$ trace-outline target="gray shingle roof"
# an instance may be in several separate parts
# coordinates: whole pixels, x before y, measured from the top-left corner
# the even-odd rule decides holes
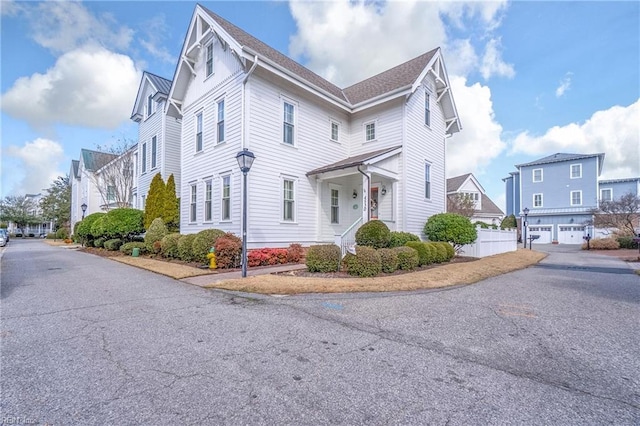
[[[171,87],[172,81],[156,75],[146,71],[143,73],[146,74],[149,79],[159,92],[165,95],[168,95]]]
[[[478,212],[483,213],[497,214],[504,215],[504,212],[485,194],[483,194],[481,203],[482,207],[481,209],[477,210]]]
[[[95,171],[99,169],[117,157],[117,155],[103,152],[90,150],[86,149],[81,149],[81,155],[84,166],[86,170]]]
[[[521,167],[528,166],[539,165],[558,162],[578,160],[587,158],[596,157],[601,157],[599,162],[602,162],[604,158],[605,153],[589,154],[577,154],[561,153],[557,153],[528,163],[516,165],[516,167]]]
[[[305,175],[309,176],[329,172],[329,171],[340,170],[361,165],[367,161],[376,157],[393,151],[402,147],[400,146],[392,146],[394,147],[387,148],[350,157],[340,161],[312,170]]]
[[[471,177],[471,173],[468,173],[463,175],[447,179],[446,184],[447,193],[448,192],[453,192],[457,191],[460,187],[466,180],[470,175]]]

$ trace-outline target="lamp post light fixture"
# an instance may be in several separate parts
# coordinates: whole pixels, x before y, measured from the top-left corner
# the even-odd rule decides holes
[[[524,248],[526,248],[527,244],[527,218],[529,211],[529,210],[526,206],[523,210],[524,216],[523,228],[524,238]]]
[[[87,205],[88,204],[84,203],[79,207],[81,207],[82,213],[82,221],[85,217],[85,213],[87,209]]]
[[[251,168],[255,157],[253,153],[246,148],[243,149],[243,150],[237,153],[236,158],[240,169],[243,174],[243,205],[242,228],[242,261],[241,259],[242,275],[243,278],[247,276],[247,201],[247,175]]]

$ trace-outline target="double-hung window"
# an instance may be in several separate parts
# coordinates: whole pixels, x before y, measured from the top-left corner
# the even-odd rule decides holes
[[[283,142],[290,145],[294,145],[295,117],[295,106],[291,103],[285,101],[284,104],[283,130]]]
[[[334,224],[339,224],[339,190],[337,189],[331,189],[331,223]]]
[[[283,179],[283,221],[287,221],[291,222],[295,221],[295,194],[294,192],[295,184],[294,180],[288,179]]]
[[[109,185],[107,188],[107,203],[109,204],[115,202],[116,196],[116,190],[115,186]]]
[[[581,178],[582,176],[582,164],[572,164],[570,167],[570,178],[572,179]]]
[[[217,104],[217,142],[220,143],[224,142],[225,134],[225,104],[224,100],[220,100]]]
[[[191,187],[190,200],[190,212],[189,221],[193,223],[197,222],[196,221],[197,201],[197,185],[192,183]]]
[[[543,169],[539,168],[537,169],[533,169],[532,172],[532,178],[533,182],[542,182],[543,180]]]
[[[145,173],[147,169],[147,153],[146,155],[147,148],[146,150],[147,145],[145,141],[142,145],[141,167],[141,169],[142,173]]]
[[[339,140],[339,125],[336,121],[331,121],[330,124],[330,140],[336,142],[340,141]]]
[[[573,206],[577,206],[582,205],[582,193],[581,189],[576,191],[571,191],[571,205]]]
[[[603,202],[607,202],[612,201],[612,189],[610,188],[606,188],[608,189],[601,189],[600,194],[600,201]]]
[[[221,194],[221,221],[227,221],[231,219],[231,198],[230,183],[231,179],[229,174],[222,177],[221,182],[222,183]]]
[[[213,73],[213,43],[209,43],[206,48],[206,76],[208,77],[212,75]]]
[[[204,220],[207,221],[212,221],[212,183],[211,179],[206,181],[205,190],[205,216]]]
[[[153,95],[149,94],[147,98],[146,112],[146,116],[147,118],[152,115],[154,111],[153,110],[154,103],[153,100]]]
[[[152,169],[156,168],[157,164],[157,137],[153,135],[151,142],[151,169]]]
[[[533,207],[543,207],[543,194],[539,193],[537,194],[533,194]]]
[[[430,164],[426,163],[425,166],[425,171],[424,175],[425,183],[425,198],[427,199],[431,199],[431,190],[430,183],[431,185],[430,170]]]
[[[376,133],[375,122],[370,122],[365,124],[365,141],[372,141],[376,139]]]
[[[203,147],[203,116],[202,112],[201,112],[196,115],[196,152],[198,152],[202,151]]]
[[[425,92],[425,124],[426,126],[430,126],[430,97],[429,93]]]

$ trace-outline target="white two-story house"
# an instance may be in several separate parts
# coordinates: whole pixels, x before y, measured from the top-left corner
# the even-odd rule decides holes
[[[383,220],[393,230],[406,231],[421,235],[424,224],[430,215],[446,211],[445,156],[445,138],[461,128],[441,50],[437,48],[398,66],[346,88],[336,86],[202,6],[197,4],[189,26],[168,98],[167,115],[181,121],[181,233],[193,233],[211,227],[241,235],[242,201],[242,177],[235,154],[247,147],[256,157],[248,176],[248,247],[283,246],[296,242],[304,245],[335,241],[371,219]]]
[[[165,183],[173,173],[177,189],[180,188],[180,152],[181,118],[166,115],[166,105],[172,81],[145,71],[142,77],[131,116],[132,120],[138,123],[138,148],[134,155],[134,168],[135,182],[133,190],[133,207],[144,210],[146,198],[150,187],[151,181],[156,174],[160,173]]]

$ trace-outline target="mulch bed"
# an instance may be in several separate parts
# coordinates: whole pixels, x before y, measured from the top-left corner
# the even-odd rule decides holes
[[[344,271],[336,272],[321,273],[319,272],[310,272],[305,269],[299,270],[272,273],[272,275],[294,276],[301,277],[328,278],[353,278],[353,276]],[[382,273],[376,276],[379,277],[388,277],[427,270],[444,265],[442,264],[433,264],[429,265],[423,266],[410,271],[404,270],[397,270],[392,273]],[[479,258],[464,256],[456,256],[449,262],[450,264],[471,262],[479,260]]]

